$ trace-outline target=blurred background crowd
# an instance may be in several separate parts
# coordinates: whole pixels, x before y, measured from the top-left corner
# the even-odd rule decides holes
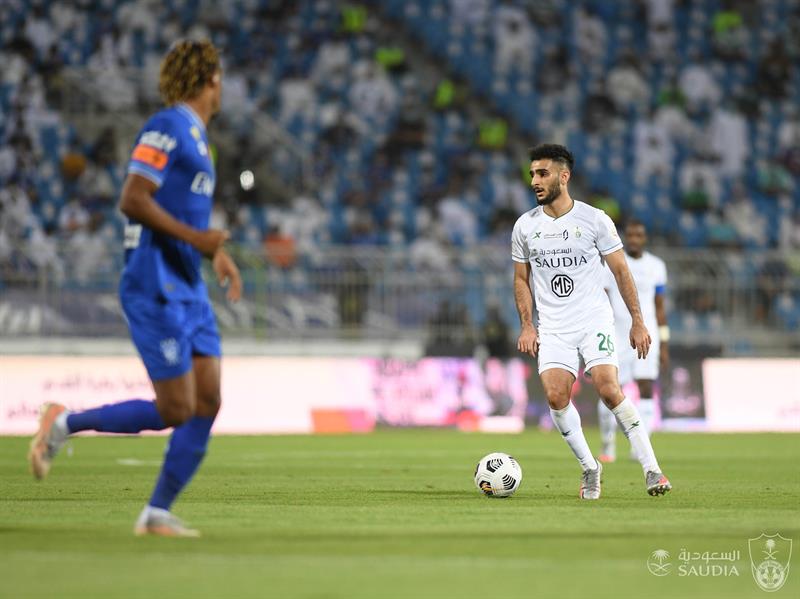
[[[222,324],[243,330],[261,318],[273,328],[351,326],[389,334],[426,323],[431,327],[430,345],[471,347],[470,334],[511,326],[514,316],[508,273],[508,241],[515,218],[534,204],[527,186],[526,146],[547,141],[567,144],[577,158],[572,196],[604,209],[619,225],[630,215],[644,222],[671,271],[671,323],[680,334],[724,334],[732,321],[745,332],[728,347],[746,352],[753,327],[796,334],[780,343],[796,343],[800,312],[800,4],[786,0],[633,0],[626,2],[547,0],[396,0],[348,2],[329,0],[73,0],[2,0],[0,10],[0,291],[13,308],[30,299],[12,292],[48,284],[64,292],[111,292],[120,263],[122,218],[115,208],[133,138],[148,114],[159,108],[157,82],[160,57],[172,41],[182,36],[211,38],[222,50],[224,63],[223,111],[211,127],[218,178],[213,226],[229,228],[238,245],[251,295],[269,306],[266,314],[246,304]],[[38,330],[69,332],[69,301],[45,298]],[[0,327],[11,334],[33,327],[29,316],[23,325]]]

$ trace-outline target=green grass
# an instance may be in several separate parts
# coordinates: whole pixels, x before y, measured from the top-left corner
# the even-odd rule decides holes
[[[775,531],[795,540],[793,563],[786,585],[772,597],[800,597],[800,435],[658,435],[654,444],[675,489],[667,498],[647,497],[639,466],[625,460],[605,468],[603,498],[597,502],[578,501],[579,468],[558,434],[531,432],[516,436],[467,435],[449,431],[384,431],[368,436],[298,437],[222,437],[214,439],[206,462],[175,510],[204,533],[201,539],[134,538],[131,533],[133,523],[152,487],[165,442],[158,438],[81,438],[74,440],[74,456],[60,455],[48,480],[39,484],[30,478],[25,461],[27,438],[0,438],[0,596],[105,597],[500,597],[766,597],[751,578],[747,539]],[[666,549],[675,563],[681,548],[692,552],[740,550],[739,577],[680,577],[676,572],[656,578],[645,568],[648,557],[655,549]],[[491,450],[513,453],[525,470],[521,490],[507,501],[480,497],[471,480],[475,462]],[[590,443],[597,448],[596,431],[589,431]]]

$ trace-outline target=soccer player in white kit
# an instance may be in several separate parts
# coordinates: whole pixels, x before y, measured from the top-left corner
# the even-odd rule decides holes
[[[614,324],[610,303],[603,289],[603,258],[613,273],[632,318],[629,339],[639,358],[647,357],[651,340],[640,309],[635,285],[624,257],[623,246],[612,220],[602,211],[570,197],[567,185],[575,162],[571,154],[563,145],[543,144],[530,150],[530,175],[538,206],[519,217],[512,232],[512,258],[514,262],[514,293],[521,324],[517,350],[538,358],[538,367],[553,422],[579,461],[583,471],[579,493],[581,499],[600,499],[602,466],[594,457],[584,436],[578,411],[569,399],[582,357],[599,395],[615,416],[644,470],[647,493],[660,496],[671,489],[671,484],[661,471],[637,409],[622,393],[618,382],[616,345],[613,338]],[[534,293],[539,316],[538,330],[533,321],[533,303]]]
[[[665,368],[669,359],[668,352],[669,330],[667,323],[665,300],[667,277],[666,266],[662,259],[644,250],[647,240],[646,226],[641,222],[632,218],[624,227],[625,257],[637,288],[641,308],[646,327],[650,330],[658,330],[660,343],[654,344],[645,359],[638,361],[634,352],[621,347],[619,353],[619,382],[622,387],[632,380],[636,380],[640,396],[638,407],[646,431],[651,434],[654,430],[655,406],[653,387],[658,378],[660,368]],[[599,459],[603,462],[613,462],[616,458],[616,421],[603,402],[598,402],[598,413],[602,444],[602,449]],[[631,320],[612,274],[606,269],[606,278],[604,286],[611,302],[618,339],[622,330],[630,328]]]

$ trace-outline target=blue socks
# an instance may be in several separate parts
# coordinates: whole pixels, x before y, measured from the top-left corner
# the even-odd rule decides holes
[[[70,434],[86,430],[94,430],[99,432],[120,433],[137,433],[143,430],[162,430],[166,427],[161,418],[154,401],[135,399],[113,404],[109,404],[82,412],[68,415],[66,419],[67,428]]]
[[[174,430],[170,439],[161,472],[151,499],[149,505],[168,510],[180,492],[189,482],[204,458],[214,418],[212,417],[195,416]],[[154,401],[134,399],[68,415],[65,419],[69,434],[87,430],[114,433],[137,433],[143,430],[162,430],[166,427],[158,412]]]
[[[163,466],[149,504],[153,507],[169,510],[176,497],[189,482],[199,466],[205,455],[212,426],[214,421],[213,417],[195,416],[179,427],[175,428],[169,442]]]

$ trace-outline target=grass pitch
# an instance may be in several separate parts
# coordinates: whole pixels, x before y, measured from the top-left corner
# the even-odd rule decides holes
[[[663,499],[646,496],[640,467],[626,459],[605,468],[602,500],[588,503],[577,499],[580,472],[564,441],[555,433],[528,432],[517,436],[464,435],[451,431],[390,431],[365,436],[301,437],[215,437],[204,465],[174,511],[204,533],[201,539],[134,538],[130,531],[153,485],[165,443],[163,438],[77,438],[73,456],[60,455],[47,481],[36,483],[29,475],[25,461],[28,439],[0,438],[0,596],[99,597],[458,597],[766,597],[752,577],[747,539],[778,532],[795,543],[787,584],[772,597],[800,597],[800,435],[657,435],[654,446],[675,490]],[[471,483],[476,460],[492,451],[507,451],[519,460],[525,473],[520,491],[508,500],[482,498]],[[700,576],[708,562],[694,562],[697,575],[679,576],[681,549],[691,553],[740,551],[736,575]],[[672,568],[660,578],[647,571],[648,557],[657,549],[667,550]],[[589,431],[591,445],[599,448],[596,432]],[[627,453],[627,441],[619,436],[621,454]]]

